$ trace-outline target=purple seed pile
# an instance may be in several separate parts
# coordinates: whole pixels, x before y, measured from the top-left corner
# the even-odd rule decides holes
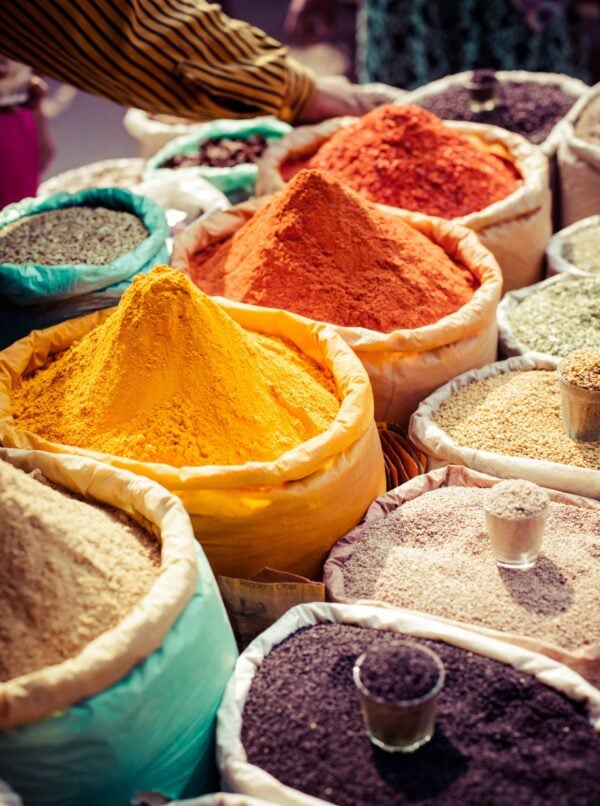
[[[494,109],[487,111],[472,112],[470,108],[470,95],[466,88],[459,86],[451,87],[436,95],[420,101],[419,105],[444,119],[467,121],[496,125],[524,136],[534,144],[542,143],[559,120],[564,117],[578,98],[564,92],[558,84],[544,84],[528,81],[522,82],[500,81],[497,90],[498,102]]]
[[[420,698],[429,693],[437,684],[441,673],[433,658],[418,648],[409,646],[402,641],[395,644],[388,644],[367,652],[360,666],[360,681],[372,696],[394,703],[400,703]]]
[[[252,682],[243,715],[242,740],[249,762],[264,769],[285,785],[341,806],[418,804],[477,804],[545,806],[550,803],[588,806],[600,802],[600,738],[588,720],[583,706],[525,674],[501,663],[437,641],[414,639],[437,652],[446,668],[446,681],[439,700],[435,734],[429,743],[413,754],[387,754],[372,745],[365,733],[352,672],[355,661],[376,640],[394,642],[399,635],[351,625],[329,623],[301,629],[274,648],[264,660]]]

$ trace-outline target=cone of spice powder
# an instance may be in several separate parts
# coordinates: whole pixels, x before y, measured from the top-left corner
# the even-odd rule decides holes
[[[246,303],[286,309],[313,319],[342,326],[367,328],[385,333],[404,328],[412,329],[431,324],[456,311],[470,300],[480,283],[467,267],[452,259],[441,247],[397,216],[383,212],[325,172],[303,170],[228,240],[197,253],[190,262],[189,271],[194,282],[206,292]]]

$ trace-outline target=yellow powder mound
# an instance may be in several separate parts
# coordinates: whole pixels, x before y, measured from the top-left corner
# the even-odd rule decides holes
[[[16,425],[52,441],[145,461],[166,463],[173,466],[224,465],[271,460],[328,428],[340,408],[333,376],[291,345],[279,339],[245,331],[183,274],[162,265],[135,279],[113,315],[43,369],[25,379],[14,395],[13,409]]]

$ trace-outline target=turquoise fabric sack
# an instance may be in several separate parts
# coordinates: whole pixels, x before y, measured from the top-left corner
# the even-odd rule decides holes
[[[237,655],[234,639],[214,577],[203,551],[198,547],[200,578],[195,594],[168,634],[161,648],[136,667],[118,684],[49,718],[0,732],[0,775],[23,799],[26,806],[128,806],[132,797],[139,791],[159,791],[172,798],[189,797],[216,790],[217,786],[214,752],[215,717],[226,684],[232,672]]]
[[[56,265],[0,263],[0,295],[3,301],[23,306],[38,305],[56,302],[102,290],[108,292],[113,289],[113,299],[117,300],[134,275],[147,270],[158,263],[166,262],[168,255],[166,240],[169,234],[167,222],[162,208],[150,199],[120,188],[86,189],[75,194],[59,193],[44,199],[29,198],[5,208],[0,212],[0,228],[14,222],[23,217],[47,211],[76,206],[106,207],[110,209],[129,212],[139,217],[150,234],[137,248],[106,265],[90,265],[86,264]]]
[[[148,161],[143,179],[151,179],[161,172],[167,170],[191,172],[202,177],[226,194],[232,203],[237,203],[254,194],[257,172],[257,165],[250,163],[225,168],[205,166],[191,167],[179,169],[164,169],[159,166],[169,158],[182,154],[196,154],[200,143],[212,138],[222,137],[247,138],[255,134],[260,134],[269,142],[280,139],[293,129],[289,124],[271,117],[264,117],[251,120],[215,120],[195,129],[193,133],[179,137],[169,142]]]

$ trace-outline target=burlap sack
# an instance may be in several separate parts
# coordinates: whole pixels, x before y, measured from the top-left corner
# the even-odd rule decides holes
[[[600,96],[600,84],[597,84],[576,103],[569,121],[565,124],[558,150],[558,163],[561,193],[561,224],[563,228],[590,216],[600,214],[600,144],[584,140],[575,133],[575,125],[581,114],[588,104]]]
[[[329,555],[324,568],[324,580],[329,601],[347,603],[357,601],[346,592],[344,567],[353,555],[356,542],[378,522],[402,505],[432,490],[450,486],[488,488],[492,487],[500,479],[462,467],[448,466],[415,478],[374,501],[359,525],[336,543]],[[468,623],[468,628],[485,635],[507,641],[535,652],[540,652],[572,668],[595,685],[600,684],[600,643],[574,649],[568,649],[539,638],[519,633],[517,634],[490,628],[477,624]],[[581,497],[569,495],[553,490],[548,490],[549,498],[555,502],[585,509],[592,509],[600,513],[600,503]],[[444,622],[460,625],[465,624],[464,620],[442,618]],[[448,573],[452,574],[452,568],[448,566]],[[410,608],[410,602],[406,601],[406,606]],[[388,607],[385,602],[377,602]]]
[[[430,325],[415,329],[406,329],[383,333],[360,327],[331,326],[355,352],[369,374],[375,399],[375,416],[377,420],[391,420],[405,425],[420,401],[436,388],[458,373],[470,368],[481,367],[495,359],[497,342],[495,311],[501,295],[502,278],[496,261],[469,230],[452,222],[405,212],[398,214],[471,269],[481,283],[470,301],[457,311]],[[173,266],[187,272],[194,256],[211,244],[231,236],[268,200],[265,196],[193,224],[176,238],[171,261]],[[218,296],[217,301],[228,310],[270,310],[231,301]],[[276,315],[279,309],[272,309],[272,315]]]
[[[225,788],[239,793],[264,799],[279,806],[324,806],[325,801],[302,793],[282,784],[270,774],[248,762],[241,738],[243,709],[254,675],[265,657],[273,647],[301,628],[324,622],[344,623],[399,632],[446,642],[509,665],[535,677],[542,683],[560,691],[574,700],[585,703],[591,718],[600,731],[600,692],[572,670],[543,655],[478,633],[472,630],[408,610],[388,609],[367,604],[310,604],[295,607],[252,643],[240,657],[228,686],[218,715],[217,732],[217,760]]]
[[[479,138],[483,148],[501,147],[509,153],[523,179],[523,184],[505,199],[495,203],[480,211],[452,220],[457,224],[468,227],[477,233],[483,245],[494,254],[502,270],[505,291],[529,285],[542,279],[544,250],[552,232],[548,161],[544,153],[521,136],[496,127],[481,124],[449,121],[446,125],[456,132]],[[299,127],[268,148],[258,165],[257,195],[266,195],[281,189],[285,184],[280,172],[281,166],[288,161],[309,157],[338,130],[356,122],[356,118],[344,117],[330,120],[314,126]],[[398,209],[381,205],[382,209],[395,213]]]
[[[600,500],[600,468],[595,470],[544,460],[516,457],[483,450],[478,450],[459,445],[435,422],[434,417],[443,402],[460,389],[472,382],[511,371],[554,370],[558,363],[558,359],[529,352],[525,356],[514,357],[502,362],[493,363],[482,369],[464,373],[443,386],[422,402],[410,421],[409,436],[414,443],[428,455],[428,469],[433,469],[451,464],[465,466],[471,469],[502,478],[522,478],[555,490]]]
[[[373,415],[372,392],[366,372],[342,339],[330,329],[284,312],[229,306],[228,313],[244,328],[283,337],[332,371],[341,397],[341,408],[329,429],[270,462],[251,462],[241,465],[193,467],[178,467],[144,462],[53,443],[17,427],[11,415],[11,392],[21,376],[45,364],[48,357],[70,346],[111,314],[110,309],[33,333],[0,353],[0,440],[6,446],[91,456],[115,467],[121,467],[155,480],[181,498],[192,520],[194,530],[216,574],[248,579],[267,567],[319,580],[323,561],[334,542],[359,521],[372,499],[385,491],[385,471],[381,447]]]

